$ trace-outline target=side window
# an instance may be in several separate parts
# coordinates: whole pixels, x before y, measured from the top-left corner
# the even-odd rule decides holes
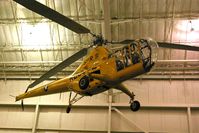
[[[133,51],[132,58],[132,63],[135,64],[139,63],[140,61],[140,57],[137,51],[135,51],[134,53]]]
[[[136,64],[140,62],[140,57],[137,46],[135,43],[132,43],[131,46],[131,52],[132,64]]]
[[[116,59],[116,65],[117,71],[119,71],[123,69],[124,69],[124,65],[122,61],[118,59]]]
[[[131,63],[131,53],[129,52],[131,52],[129,48],[129,46],[127,46],[123,48],[123,54],[125,67],[129,66]]]
[[[123,69],[124,69],[124,65],[123,56],[123,51],[121,50],[117,50],[117,52],[116,50],[114,54],[115,56],[116,70],[119,71]]]
[[[151,58],[151,50],[146,40],[140,40],[141,44],[141,56],[144,63],[146,61],[150,59],[148,58]]]

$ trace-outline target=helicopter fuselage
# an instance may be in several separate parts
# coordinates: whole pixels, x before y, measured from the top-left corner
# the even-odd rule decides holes
[[[87,96],[91,96],[100,93],[109,89],[109,88],[113,88],[122,82],[131,78],[138,76],[147,72],[151,69],[154,64],[152,60],[152,49],[147,40],[139,40],[132,43],[124,46],[112,52],[103,46],[97,46],[91,50],[80,66],[70,75],[62,79],[55,81],[43,86],[36,88],[16,97],[17,101],[25,98],[44,95],[68,91],[72,91],[81,95]]]

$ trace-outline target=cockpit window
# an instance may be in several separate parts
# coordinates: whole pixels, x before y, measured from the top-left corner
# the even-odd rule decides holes
[[[154,61],[152,59],[155,57],[152,52],[156,47],[157,49],[157,43],[155,41],[147,39],[142,39],[134,41],[132,43],[121,48],[112,53],[110,57],[113,57],[113,55],[116,59],[115,64],[116,62],[116,67],[118,72],[119,71],[131,65],[137,64],[142,62],[143,64],[144,69],[147,71],[154,65]]]
[[[130,46],[131,46],[131,60],[133,64],[139,63],[140,61],[140,57],[138,49],[138,45],[137,44],[133,42]]]
[[[146,39],[142,39],[140,40],[141,50],[141,55],[143,63],[143,65],[146,71],[148,71],[154,63],[152,63],[151,58],[151,52],[152,54],[151,46],[150,46],[148,41]]]
[[[116,63],[117,71],[119,71],[125,68],[126,67],[130,66],[130,65],[139,63],[141,60],[140,50],[138,50],[139,48],[138,49],[138,45],[137,43],[133,43],[131,44],[130,44],[126,46],[125,45],[122,49],[115,51],[114,55],[116,58]]]
[[[129,66],[127,65],[131,64],[131,52],[129,48],[129,46],[127,46],[122,49],[124,58],[124,62],[125,66]]]
[[[140,40],[141,44],[141,52],[142,60],[144,61],[150,58],[151,56],[151,49],[147,42],[147,40]]]

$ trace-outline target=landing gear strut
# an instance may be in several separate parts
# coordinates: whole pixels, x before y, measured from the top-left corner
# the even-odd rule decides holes
[[[130,101],[130,109],[135,112],[139,110],[140,108],[140,102],[136,100],[134,100],[134,97],[135,95],[132,91],[132,99]]]
[[[71,91],[69,96],[69,105],[67,106],[66,113],[70,113],[73,104],[76,103],[79,100],[84,97],[84,96],[77,97],[78,94],[75,94],[75,96],[73,97],[71,101],[72,92]],[[77,98],[76,97],[77,97]]]
[[[129,91],[127,88],[128,87],[126,87],[122,84],[117,84],[119,85],[115,86],[115,90],[116,89],[120,90],[129,96],[131,100],[130,100],[129,104],[130,102],[130,109],[135,112],[136,110],[137,112],[140,108],[140,103],[138,101],[134,100],[135,94],[134,93]]]
[[[71,106],[73,105],[69,104],[66,110],[67,113],[70,113],[71,110]]]

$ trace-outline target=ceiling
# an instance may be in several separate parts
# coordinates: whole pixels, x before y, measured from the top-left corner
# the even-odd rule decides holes
[[[79,35],[43,17],[32,12],[10,0],[1,0],[0,3],[0,78],[6,79],[11,78],[32,78],[37,77],[80,49],[89,45],[92,43],[92,36],[85,34]],[[125,39],[132,39],[149,37],[159,41],[175,42],[190,45],[199,46],[199,0],[110,0],[108,6],[110,9],[110,18],[111,40],[118,41]],[[53,9],[74,20],[90,29],[94,33],[99,34],[103,34],[104,30],[104,23],[106,14],[104,14],[104,0],[37,0]],[[168,78],[176,77],[187,78],[199,78],[199,53],[195,52],[180,50],[160,49],[158,52],[158,61],[155,69],[147,75],[141,77],[155,78],[164,78],[165,76]],[[80,60],[64,70],[58,77],[72,72],[81,62]]]

